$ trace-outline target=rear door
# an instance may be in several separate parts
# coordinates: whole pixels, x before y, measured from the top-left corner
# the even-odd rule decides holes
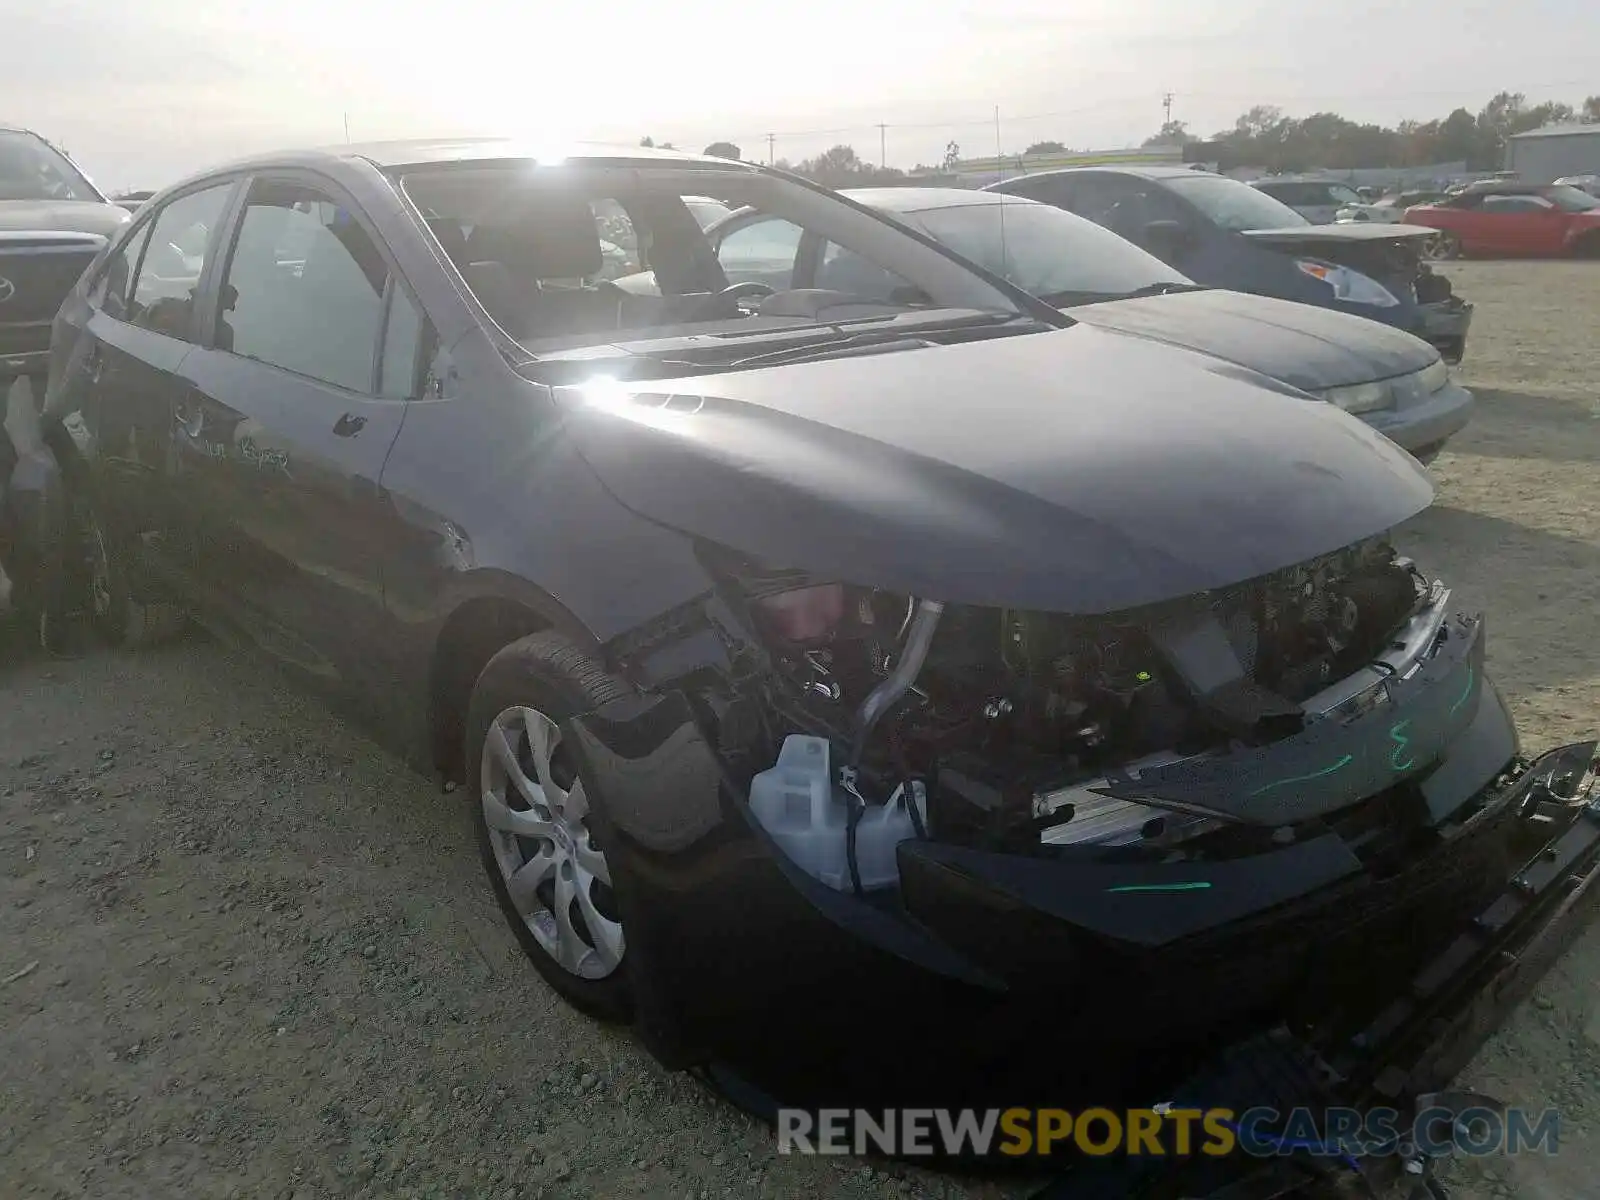
[[[183,551],[174,538],[178,523],[172,487],[173,416],[182,364],[195,347],[197,302],[204,267],[213,251],[235,184],[226,180],[207,184],[171,198],[147,215],[105,264],[104,274],[90,290],[90,313],[69,368],[69,382],[79,393],[69,405],[79,410],[91,438],[96,495],[106,533],[125,545],[141,544],[151,561],[170,570],[180,563]]]
[[[385,636],[380,563],[400,524],[378,481],[417,384],[419,362],[429,336],[421,308],[363,213],[332,181],[297,172],[253,178],[232,225],[202,343],[183,363],[176,415],[177,481],[193,547],[196,579],[214,612],[268,652],[314,678],[352,684]]]

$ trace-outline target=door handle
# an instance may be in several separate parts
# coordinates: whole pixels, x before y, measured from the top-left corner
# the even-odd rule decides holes
[[[367,419],[361,416],[345,413],[339,417],[332,430],[336,436],[347,437],[353,436],[363,428]]]

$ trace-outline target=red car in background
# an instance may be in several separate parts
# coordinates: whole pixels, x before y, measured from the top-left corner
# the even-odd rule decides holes
[[[1453,258],[1465,255],[1486,256],[1563,256],[1600,257],[1600,200],[1571,185],[1529,185],[1498,182],[1476,186],[1436,202],[1407,208],[1402,219],[1405,223],[1429,226],[1441,232],[1426,249],[1431,258]]]

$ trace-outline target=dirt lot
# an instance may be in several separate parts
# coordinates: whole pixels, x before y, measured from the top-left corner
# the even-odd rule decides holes
[[[1018,1189],[852,1162],[778,1158],[767,1131],[652,1063],[624,1034],[598,1028],[560,1005],[521,958],[480,877],[464,809],[264,670],[200,639],[152,653],[0,665],[0,1196],[122,1197],[527,1196],[1000,1196]],[[1465,378],[1479,393],[1478,417],[1436,465],[1441,500],[1406,533],[1412,552],[1490,614],[1493,669],[1516,707],[1529,749],[1579,737],[1600,726],[1600,620],[1587,596],[1600,577],[1598,266],[1489,264],[1454,267],[1459,290],[1479,305]],[[1464,1080],[1514,1103],[1565,1111],[1559,1158],[1460,1168],[1463,1195],[1592,1196],[1600,1147],[1587,1133],[1600,1109],[1600,927],[1594,929],[1482,1054]]]

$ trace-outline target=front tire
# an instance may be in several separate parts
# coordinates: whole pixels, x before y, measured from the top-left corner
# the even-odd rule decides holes
[[[496,898],[523,949],[547,983],[576,1008],[602,1020],[627,1021],[633,1009],[625,961],[626,944],[608,862],[589,821],[589,800],[559,733],[559,722],[629,694],[629,688],[561,636],[547,632],[527,636],[501,649],[480,673],[468,709],[465,758],[473,788],[474,823],[482,859]]]

